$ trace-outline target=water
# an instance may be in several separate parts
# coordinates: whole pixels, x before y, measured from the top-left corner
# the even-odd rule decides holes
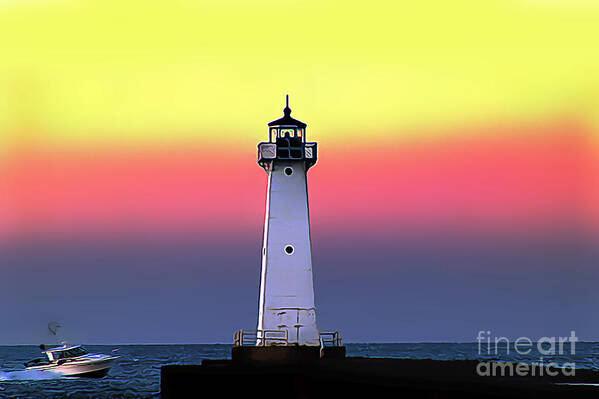
[[[50,372],[32,371],[25,371],[22,363],[40,356],[39,348],[35,346],[0,346],[0,398],[158,398],[160,387],[160,366],[167,364],[200,364],[202,359],[216,359],[229,357],[231,346],[222,344],[203,345],[129,345],[119,346],[119,351],[111,352],[117,346],[97,345],[89,345],[85,347],[92,352],[113,353],[121,356],[107,376],[101,379],[92,379],[61,376]],[[508,355],[506,347],[499,348],[498,354],[487,354],[484,346],[480,355],[477,343],[408,343],[386,344],[367,343],[347,344],[348,355],[352,356],[450,360],[465,359],[517,361],[529,363],[542,361],[546,363],[553,362],[560,364],[574,362],[577,368],[599,369],[599,343],[593,343],[577,343],[575,355],[570,354],[568,345],[566,353],[554,356],[541,355],[536,349],[527,355],[517,354],[512,346]]]

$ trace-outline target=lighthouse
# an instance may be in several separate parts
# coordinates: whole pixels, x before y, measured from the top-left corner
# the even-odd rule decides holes
[[[316,313],[314,298],[310,228],[307,180],[307,171],[317,162],[317,143],[306,141],[306,124],[291,117],[291,111],[287,97],[286,106],[283,111],[283,117],[268,123],[270,141],[258,143],[258,164],[264,168],[268,176],[268,182],[262,255],[262,261],[258,319],[258,340],[269,338],[267,333],[261,335],[259,331],[272,331],[271,336],[275,336],[274,331],[285,331],[288,344],[295,345],[320,346],[320,338],[316,323]]]
[[[306,131],[307,124],[292,117],[287,95],[283,117],[268,123],[268,141],[258,143],[258,164],[267,172],[267,191],[263,241],[257,330],[240,330],[236,332],[232,352],[233,361],[294,361],[345,356],[345,351],[338,331],[328,332],[318,331],[314,295],[307,172],[317,161],[317,142],[307,142]]]

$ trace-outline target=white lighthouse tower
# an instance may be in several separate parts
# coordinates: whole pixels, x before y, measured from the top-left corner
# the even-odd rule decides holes
[[[321,346],[320,337],[316,324],[316,315],[314,299],[309,210],[307,184],[307,170],[317,162],[317,144],[306,142],[306,124],[291,117],[288,98],[283,117],[269,123],[269,141],[258,144],[258,162],[268,174],[268,188],[264,231],[258,325],[258,343],[263,345],[269,331],[285,331],[287,345]]]
[[[264,168],[268,176],[268,184],[263,242],[258,324],[256,330],[240,330],[235,333],[232,360],[237,363],[270,362],[302,362],[345,357],[345,350],[338,331],[321,332],[317,329],[313,282],[310,225],[307,183],[307,171],[317,162],[317,143],[306,141],[306,124],[291,117],[288,98],[283,117],[269,123],[269,141],[258,143],[258,164]]]

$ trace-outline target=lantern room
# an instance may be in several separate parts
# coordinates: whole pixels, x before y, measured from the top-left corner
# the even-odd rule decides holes
[[[285,115],[281,118],[268,123],[269,135],[269,142],[263,142],[258,145],[258,163],[268,171],[271,167],[272,160],[297,161],[305,161],[306,166],[306,170],[315,164],[317,160],[317,144],[306,142],[306,130],[307,124],[291,117],[291,110],[289,107],[289,99],[286,95],[286,106],[283,111]]]
[[[277,142],[277,139],[282,138],[293,139],[294,144],[297,143],[302,143],[306,141],[305,133],[307,125],[305,123],[295,119],[290,116],[291,110],[289,107],[289,99],[286,95],[286,106],[283,111],[285,116],[272,122],[268,123],[269,129],[269,142]]]

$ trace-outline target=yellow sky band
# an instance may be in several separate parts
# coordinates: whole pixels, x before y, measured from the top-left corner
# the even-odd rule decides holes
[[[220,141],[223,135],[237,135],[235,141],[244,146],[264,137],[265,122],[278,117],[286,94],[290,94],[294,116],[305,120],[327,140],[343,134],[357,140],[367,131],[371,137],[394,131],[408,136],[414,127],[424,127],[429,134],[443,134],[448,130],[434,128],[455,124],[527,120],[565,114],[578,116],[599,132],[599,53],[596,39],[599,35],[599,5],[585,1],[430,1],[408,2],[384,1],[355,2],[195,1],[86,1],[0,1],[0,147],[16,140],[71,145],[135,143],[144,144],[193,140]]]

